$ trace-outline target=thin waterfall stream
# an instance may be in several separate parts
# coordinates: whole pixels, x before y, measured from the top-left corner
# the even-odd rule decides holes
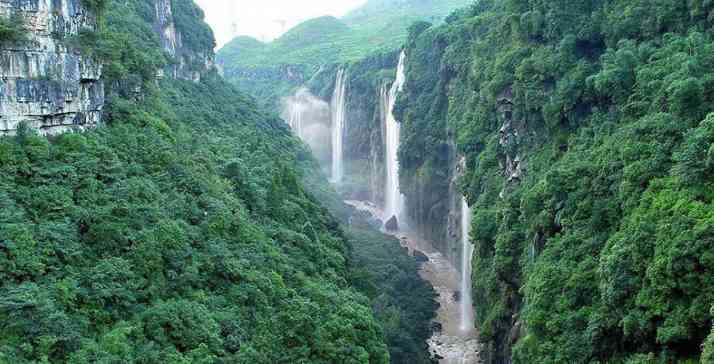
[[[332,158],[331,181],[336,184],[341,182],[344,174],[343,159],[343,138],[346,108],[346,95],[347,91],[346,78],[346,74],[343,69],[339,69],[337,73],[332,99],[330,104],[331,110],[331,126]]]
[[[385,117],[385,155],[386,159],[385,164],[386,168],[385,197],[384,209],[386,219],[396,216],[400,223],[404,223],[402,214],[404,202],[403,196],[399,189],[399,169],[398,154],[400,139],[400,125],[394,116],[393,112],[398,94],[402,89],[406,79],[405,71],[406,53],[402,52],[399,59],[395,80],[391,87],[388,95],[387,110]]]
[[[471,211],[464,197],[461,202],[461,262],[454,261],[434,248],[431,243],[420,238],[406,221],[405,198],[400,190],[398,153],[400,144],[400,124],[393,113],[397,99],[406,82],[405,68],[407,60],[406,54],[401,52],[393,84],[383,84],[379,95],[383,126],[385,171],[384,182],[384,200],[380,205],[364,201],[345,201],[358,209],[367,211],[385,223],[394,217],[398,222],[398,227],[385,232],[398,238],[403,246],[409,249],[410,254],[422,253],[429,258],[420,268],[420,276],[431,283],[438,295],[439,308],[434,322],[437,329],[428,343],[431,351],[441,364],[473,364],[479,362],[479,345],[474,324],[471,290],[471,258],[473,250],[469,237]],[[307,142],[316,154],[325,156],[325,165],[330,173],[330,182],[340,185],[344,176],[343,151],[346,116],[346,100],[348,95],[347,72],[341,68],[336,73],[334,90],[329,104],[311,94],[307,88],[301,88],[293,95],[283,100],[283,115],[297,136]]]
[[[437,301],[441,304],[434,321],[439,328],[428,341],[430,352],[438,358],[440,364],[480,364],[479,354],[480,350],[476,329],[463,330],[462,319],[461,300],[457,298],[458,292],[463,291],[461,274],[447,257],[434,248],[430,242],[419,238],[417,233],[407,230],[399,231],[384,231],[399,239],[401,245],[408,248],[410,254],[414,255],[418,252],[423,254],[429,259],[421,265],[419,273],[422,278],[430,282],[438,294]],[[370,202],[364,201],[344,201],[359,210],[368,212],[376,218],[383,219],[387,216],[385,211]]]
[[[408,227],[404,220],[404,197],[399,188],[399,167],[398,154],[400,139],[400,125],[393,113],[398,94],[402,89],[406,80],[405,73],[406,55],[403,51],[400,56],[395,80],[387,94],[385,85],[380,91],[383,107],[387,107],[382,113],[384,118],[386,171],[385,192],[385,200],[382,209],[367,201],[345,201],[359,210],[365,211],[385,222],[393,217],[399,218],[399,229],[384,231],[398,238],[403,246],[407,247],[413,256],[417,251],[428,257],[428,261],[421,265],[420,276],[431,283],[438,295],[437,299],[440,305],[435,322],[439,328],[428,342],[431,351],[441,364],[472,364],[479,363],[479,345],[473,319],[473,310],[471,296],[471,259],[472,249],[469,237],[471,211],[464,197],[461,204],[462,214],[461,226],[462,232],[462,259],[460,272],[456,267],[459,265],[435,249],[431,243],[422,239]]]
[[[465,197],[462,197],[461,210],[461,238],[462,248],[461,277],[460,304],[461,330],[466,333],[471,332],[474,328],[473,311],[473,307],[471,289],[471,280],[473,247],[470,241],[471,210]]]

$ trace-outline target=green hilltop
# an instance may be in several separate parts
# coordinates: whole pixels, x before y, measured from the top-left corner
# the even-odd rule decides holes
[[[318,70],[319,66],[332,63],[354,62],[374,53],[391,51],[400,47],[406,40],[408,26],[417,21],[440,22],[452,12],[471,3],[473,0],[377,0],[368,2],[363,6],[349,13],[341,19],[329,16],[313,19],[303,22],[272,42],[264,43],[245,36],[237,37],[218,51],[217,58],[224,68],[226,77],[248,91],[257,96],[265,96],[261,90],[267,82],[279,89],[278,93],[284,92],[304,82]],[[288,77],[284,74],[290,72],[294,76]],[[290,67],[289,72],[284,69]]]

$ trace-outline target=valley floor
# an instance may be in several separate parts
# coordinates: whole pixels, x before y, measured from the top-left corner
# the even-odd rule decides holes
[[[421,265],[420,276],[431,284],[439,295],[438,300],[440,307],[435,322],[440,328],[429,340],[430,351],[440,358],[440,364],[480,364],[478,336],[475,329],[465,332],[460,329],[459,303],[456,298],[460,288],[460,273],[448,259],[434,248],[431,243],[419,238],[413,233],[408,231],[388,232],[401,240],[401,244],[409,249],[410,254],[415,255],[420,253],[428,257],[428,261]],[[383,221],[383,212],[371,203],[362,201],[346,201],[346,203],[360,210],[368,212]]]

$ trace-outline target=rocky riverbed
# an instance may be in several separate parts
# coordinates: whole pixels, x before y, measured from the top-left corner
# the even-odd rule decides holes
[[[403,246],[407,247],[411,255],[423,255],[429,259],[421,265],[420,276],[430,282],[439,295],[438,300],[440,305],[435,322],[435,326],[440,327],[429,340],[430,351],[439,359],[440,364],[479,364],[479,344],[476,329],[466,330],[461,329],[459,304],[460,274],[451,262],[428,242],[418,238],[415,234],[402,230],[388,233],[398,238]],[[346,203],[360,210],[368,212],[384,222],[384,217],[382,211],[372,203],[361,201],[346,201]]]

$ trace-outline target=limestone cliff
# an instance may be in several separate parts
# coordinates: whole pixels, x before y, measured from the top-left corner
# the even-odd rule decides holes
[[[201,44],[189,45],[183,39],[188,35],[176,23],[174,12],[175,2],[170,0],[154,0],[155,15],[153,27],[155,32],[159,35],[162,47],[171,59],[171,63],[161,73],[168,73],[168,77],[189,80],[196,82],[200,80],[203,73],[215,67],[213,47],[213,36],[206,37]],[[202,20],[203,14],[193,3],[184,1],[188,9],[196,13]],[[201,31],[205,32],[206,27],[200,27]]]
[[[332,64],[322,67],[306,84],[310,91],[327,102],[334,89],[335,75],[340,67],[344,67],[347,71],[346,111],[343,137],[345,178],[339,189],[343,197],[350,199],[369,200],[380,205],[384,202],[385,169],[384,128],[387,109],[387,93],[394,79],[399,53],[395,51],[372,54],[359,61],[348,64]]]
[[[64,42],[67,38],[77,34],[82,30],[96,30],[96,18],[76,0],[0,0],[0,16],[7,18],[20,14],[26,29],[26,40],[15,43],[0,44],[0,134],[13,133],[21,121],[45,134],[57,134],[74,127],[83,128],[94,125],[99,121],[104,100],[103,89],[101,81],[102,68],[100,64],[68,48]]]

